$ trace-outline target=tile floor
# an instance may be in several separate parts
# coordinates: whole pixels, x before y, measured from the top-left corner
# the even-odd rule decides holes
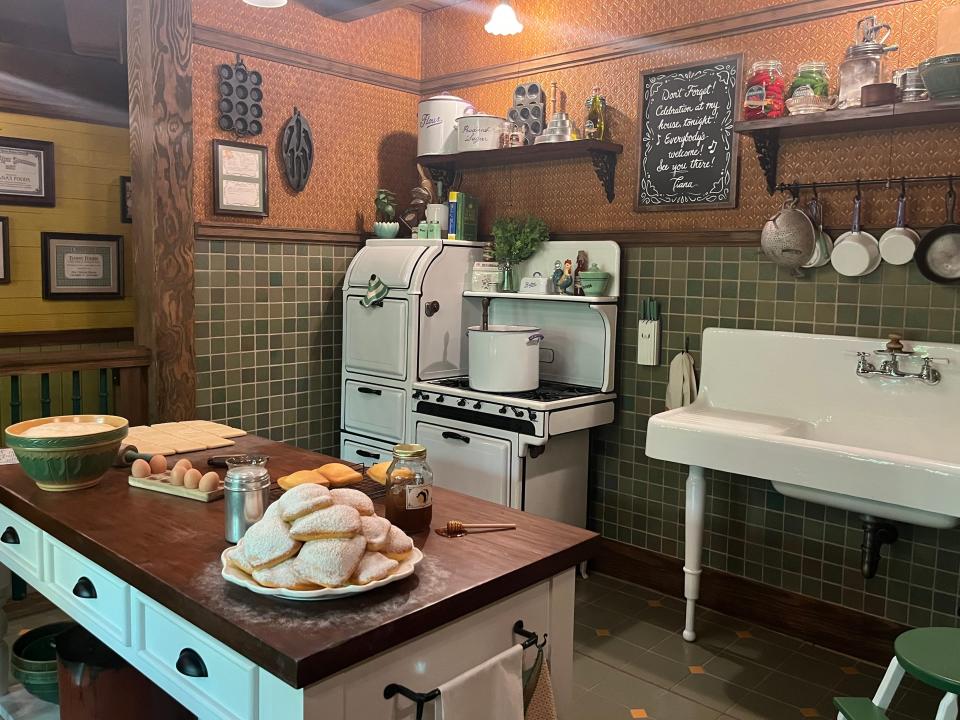
[[[831,702],[834,696],[873,696],[884,668],[702,608],[698,617],[698,641],[689,644],[680,637],[684,619],[682,601],[645,588],[595,573],[577,584],[574,674],[574,710],[572,720],[621,720],[627,718],[648,718],[652,720],[802,720],[806,718],[836,718]],[[891,720],[918,720],[934,718],[940,695],[907,677],[888,713]]]

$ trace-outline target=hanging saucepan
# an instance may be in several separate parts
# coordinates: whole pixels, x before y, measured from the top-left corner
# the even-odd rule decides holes
[[[949,189],[946,196],[946,223],[930,231],[925,235],[916,249],[915,258],[917,266],[921,273],[931,281],[943,284],[960,284],[960,225],[955,223],[956,195],[951,178]]]

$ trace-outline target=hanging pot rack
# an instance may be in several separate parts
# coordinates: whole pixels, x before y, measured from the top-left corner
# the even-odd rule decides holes
[[[880,179],[863,179],[822,182],[803,182],[781,183],[776,186],[775,190],[782,193],[789,192],[795,196],[802,190],[810,190],[817,191],[825,189],[854,188],[859,192],[861,188],[870,186],[874,187],[881,186],[887,189],[899,188],[903,193],[907,184],[931,184],[946,183],[952,186],[955,179],[960,179],[960,174],[955,175],[915,176],[891,177]]]

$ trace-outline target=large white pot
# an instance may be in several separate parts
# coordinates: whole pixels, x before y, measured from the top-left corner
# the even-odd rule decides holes
[[[503,118],[491,115],[477,114],[462,116],[457,118],[458,152],[498,149],[505,122]]]
[[[457,129],[456,122],[458,117],[468,114],[474,110],[473,106],[466,100],[448,93],[442,93],[419,102],[418,111],[418,140],[417,155],[452,154],[457,152]]]
[[[536,389],[539,385],[539,346],[544,337],[537,327],[499,325],[489,325],[487,331],[478,326],[468,327],[469,351],[469,386],[475,390],[493,392],[522,392]]]

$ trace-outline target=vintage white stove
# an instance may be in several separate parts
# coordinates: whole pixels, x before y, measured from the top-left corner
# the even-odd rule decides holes
[[[344,288],[344,328],[341,456],[348,460],[370,464],[390,458],[392,445],[400,441],[424,443],[438,485],[580,526],[586,524],[589,428],[612,422],[614,415],[614,355],[618,301],[619,247],[614,241],[551,242],[525,264],[520,272],[550,272],[556,259],[576,258],[576,250],[586,248],[590,260],[615,273],[607,296],[598,298],[479,293],[469,291],[469,277],[480,252],[479,244],[442,241],[370,240],[349,267]],[[466,327],[480,323],[482,297],[490,297],[490,323],[541,327],[545,338],[541,346],[541,387],[531,392],[499,394],[471,390],[468,380]],[[371,274],[377,274],[390,289],[381,306],[365,308],[360,304]]]

